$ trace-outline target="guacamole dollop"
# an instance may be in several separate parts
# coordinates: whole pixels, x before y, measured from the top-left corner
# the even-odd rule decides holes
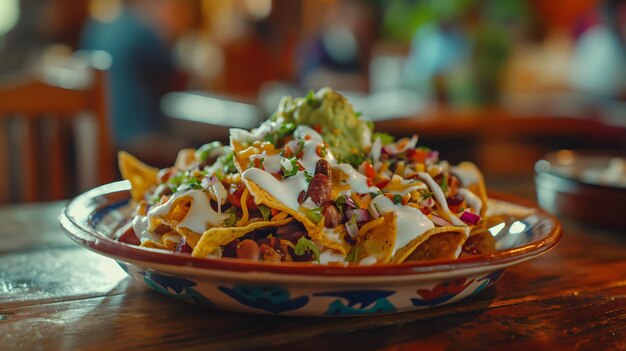
[[[334,155],[341,161],[351,163],[356,163],[369,152],[371,147],[372,131],[368,122],[360,118],[346,98],[330,88],[322,88],[316,93],[311,92],[305,97],[297,98],[283,97],[275,114],[271,117],[272,121],[280,125],[307,125],[318,130]]]

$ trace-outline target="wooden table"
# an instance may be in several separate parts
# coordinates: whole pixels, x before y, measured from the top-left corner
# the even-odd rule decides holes
[[[100,350],[181,349],[225,350],[232,349],[293,350],[368,350],[386,348],[390,350],[495,349],[521,350],[546,349],[582,349],[605,350],[626,349],[626,233],[604,231],[564,221],[564,239],[555,250],[539,258],[511,268],[495,286],[478,295],[455,304],[430,310],[372,317],[334,318],[273,317],[217,311],[179,302],[144,289],[133,283],[114,262],[79,247],[64,236],[56,222],[62,203],[14,206],[0,209],[0,350],[40,349],[59,350],[87,349]],[[533,188],[529,177],[516,181],[494,181],[490,187],[533,198]]]

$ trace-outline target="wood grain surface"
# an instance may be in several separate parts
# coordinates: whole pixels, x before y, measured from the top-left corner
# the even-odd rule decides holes
[[[496,285],[480,294],[455,304],[430,310],[371,317],[331,318],[262,316],[213,310],[186,304],[144,289],[132,282],[114,262],[78,247],[63,235],[56,222],[61,203],[0,208],[0,310],[0,350],[137,350],[160,349],[243,350],[376,350],[454,350],[458,349],[505,350],[615,350],[626,349],[626,233],[605,231],[564,220],[564,238],[556,249],[541,257],[510,268]],[[533,197],[532,183],[526,180],[519,182],[504,182],[491,188]]]

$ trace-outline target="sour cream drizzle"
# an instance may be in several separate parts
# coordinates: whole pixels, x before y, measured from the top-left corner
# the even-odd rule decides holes
[[[472,184],[479,183],[480,181],[480,175],[473,170],[454,166],[450,168],[450,172],[457,176],[463,185],[467,187]]]
[[[466,201],[467,205],[473,209],[476,214],[480,214],[481,209],[482,207],[482,203],[481,199],[469,190],[465,188],[460,188],[456,191],[463,196]]]
[[[433,194],[436,201],[441,208],[450,218],[452,224],[459,226],[466,226],[466,224],[453,214],[448,207],[446,198],[441,188],[428,173],[424,172],[418,172],[419,177],[428,185],[430,189]]]
[[[434,225],[432,221],[418,209],[412,207],[394,204],[390,199],[382,195],[379,195],[372,200],[372,202],[381,215],[386,213],[393,212],[396,214],[396,224],[397,228],[396,239],[393,250],[392,255],[396,253],[397,250],[404,247],[416,238],[420,236],[428,230],[434,228]]]
[[[347,181],[350,186],[350,189],[354,192],[361,194],[372,192],[378,192],[379,190],[376,186],[367,186],[367,177],[356,170],[349,164],[339,164],[335,167],[339,169],[347,176]]]
[[[246,184],[250,188],[248,182],[251,181],[270,194],[274,198],[278,200],[288,207],[298,212],[300,206],[298,202],[298,197],[301,191],[306,191],[308,187],[308,183],[303,173],[300,172],[293,176],[282,180],[278,180],[271,174],[263,170],[256,168],[249,168],[242,173],[242,178]]]
[[[200,190],[194,189],[184,191],[180,191],[176,193],[165,203],[155,207],[149,210],[148,216],[153,217],[157,217],[167,215],[178,200],[182,198],[191,198],[190,208],[184,219],[178,225],[178,227],[183,227],[197,233],[202,233],[207,230],[208,224],[212,227],[221,225],[228,216],[218,211],[213,210],[210,204],[210,200],[206,193]]]

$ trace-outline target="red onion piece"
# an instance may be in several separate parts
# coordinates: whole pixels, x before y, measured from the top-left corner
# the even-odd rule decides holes
[[[464,222],[472,225],[476,225],[479,222],[481,218],[480,216],[475,214],[468,211],[465,211],[461,214],[460,219]]]
[[[345,213],[350,222],[351,217],[355,219],[356,223],[360,223],[365,222],[371,220],[370,214],[369,214],[368,210],[364,209],[350,209],[345,212]]]
[[[420,205],[425,207],[432,208],[435,204],[434,198],[430,197],[427,199],[423,200],[419,202]]]
[[[350,208],[356,208],[357,206],[353,199],[349,196],[346,195],[345,198],[346,202],[345,207]]]

